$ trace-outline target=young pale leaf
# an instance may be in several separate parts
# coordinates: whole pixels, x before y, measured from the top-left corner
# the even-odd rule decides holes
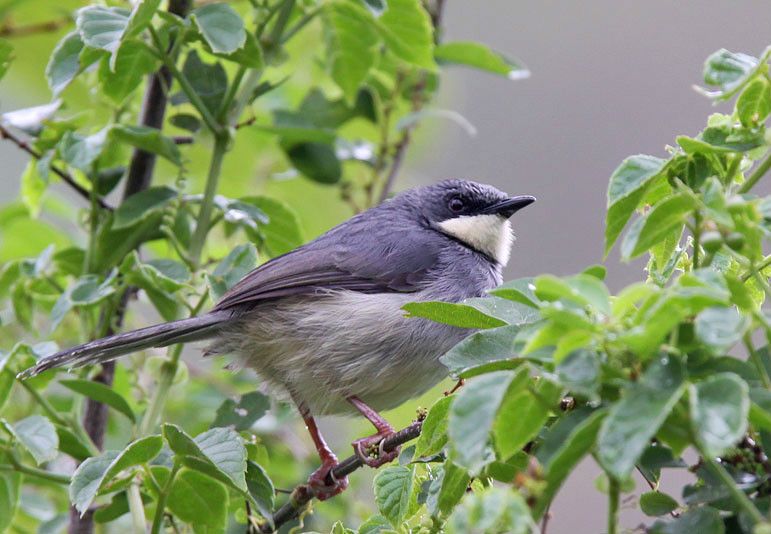
[[[711,307],[704,310],[695,318],[695,336],[703,343],[717,353],[725,352],[741,339],[750,324],[749,317],[741,315],[734,307]]]
[[[16,439],[32,456],[38,465],[55,459],[58,453],[59,441],[58,435],[54,426],[48,418],[37,415],[33,415],[19,421],[8,427],[12,432]]]
[[[629,229],[621,245],[621,254],[624,259],[632,259],[645,252],[661,241],[678,228],[682,226],[695,207],[695,201],[693,197],[685,192],[671,196],[654,206],[650,212],[636,220]]]
[[[182,468],[173,481],[167,504],[170,510],[180,519],[192,525],[195,532],[208,533],[224,532],[227,517],[228,499],[228,492],[222,484],[198,472]]]
[[[430,484],[426,501],[429,513],[434,517],[449,516],[453,509],[461,499],[467,491],[470,478],[468,472],[447,460],[440,469],[437,476]]]
[[[132,409],[126,400],[117,392],[112,388],[98,382],[89,380],[73,379],[68,380],[62,380],[58,383],[73,391],[111,407],[127,417],[132,423],[136,422],[136,417]]]
[[[154,153],[166,159],[172,163],[178,166],[182,164],[181,155],[177,146],[173,140],[163,135],[159,129],[141,126],[117,124],[111,128],[110,133],[113,138],[131,145],[145,151]]]
[[[743,125],[749,127],[762,123],[771,111],[771,84],[766,77],[757,77],[746,87],[737,100],[736,107],[739,118]]]
[[[448,432],[449,441],[452,446],[452,457],[454,462],[475,474],[484,466],[487,452],[490,434],[495,418],[505,394],[513,395],[515,391],[524,388],[529,379],[527,367],[522,367],[518,372],[500,371],[482,375],[469,382],[458,394],[451,406],[449,415]]]
[[[667,494],[656,491],[651,491],[642,494],[640,497],[640,509],[648,516],[656,517],[668,514],[679,507],[678,502],[673,498]]]
[[[192,12],[191,16],[195,21],[201,33],[213,52],[227,54],[232,53],[244,46],[246,39],[246,33],[243,21],[240,16],[230,5],[224,3],[206,4]]]
[[[261,515],[268,520],[272,520],[272,515],[275,503],[275,489],[271,480],[263,468],[255,462],[247,461],[246,484],[252,501],[256,506]]]
[[[746,432],[750,405],[748,384],[733,373],[722,373],[710,377],[703,381],[689,387],[690,412],[693,431],[699,444],[709,456],[718,456],[737,443]]]
[[[35,161],[31,160],[28,163],[22,175],[21,180],[20,194],[23,203],[29,211],[31,217],[36,218],[40,214],[42,198],[47,186],[47,181],[40,174]]]
[[[440,63],[445,63],[470,66],[485,71],[504,76],[513,81],[530,77],[530,72],[521,62],[512,60],[480,43],[464,41],[457,41],[438,45],[434,50],[434,57]]]
[[[255,247],[251,244],[244,244],[236,247],[220,262],[211,275],[207,277],[211,290],[213,299],[218,300],[250,271],[254,268],[257,260],[257,253]]]
[[[13,48],[11,44],[6,40],[0,38],[0,79],[2,79],[6,73],[8,69],[13,58],[12,51],[13,53]]]
[[[419,317],[461,328],[476,328],[480,329],[493,328],[507,325],[504,321],[488,315],[469,305],[435,301],[427,302],[412,302],[406,304],[401,308],[407,312],[406,317]]]
[[[637,155],[625,159],[611,176],[608,191],[606,227],[605,236],[605,255],[607,255],[634,211],[642,199],[649,186],[659,174],[664,164],[664,160],[649,155]]]
[[[504,532],[508,534],[525,534],[533,531],[533,521],[528,506],[522,496],[513,488],[490,487],[480,492],[469,492],[455,509],[449,521],[447,533],[452,534]]]
[[[629,385],[621,399],[612,406],[602,426],[597,442],[597,457],[609,474],[620,479],[627,477],[643,452],[683,392],[684,369],[681,361],[672,355],[662,355],[654,360],[638,382]]]
[[[259,392],[255,391],[246,394],[242,396],[238,403],[231,399],[227,399],[221,404],[217,410],[214,422],[211,425],[211,427],[230,427],[237,431],[248,430],[259,419],[266,413],[270,406],[270,401],[268,397]]]
[[[379,40],[374,25],[374,19],[368,10],[352,2],[336,1],[325,4],[322,13],[327,47],[328,63],[330,65],[332,78],[342,91],[348,101],[353,102],[361,86],[377,59],[376,48]]]
[[[649,530],[649,534],[691,534],[695,533],[704,534],[724,534],[725,530],[723,521],[717,509],[707,506],[703,506],[693,508],[671,521],[666,522],[662,520],[657,520]]]
[[[417,511],[417,486],[415,482],[415,475],[414,468],[402,466],[389,466],[379,471],[373,480],[376,503],[380,512],[394,527],[398,528]]]
[[[453,376],[466,377],[472,374],[476,368],[495,362],[516,365],[520,363],[515,360],[518,354],[515,338],[522,328],[517,325],[509,325],[477,332],[465,338],[448,352],[440,358],[441,363],[447,367]]]
[[[5,125],[14,127],[34,136],[38,135],[42,128],[43,122],[51,118],[56,112],[62,104],[62,100],[58,99],[50,103],[37,106],[10,111],[0,115],[0,122]]]
[[[389,51],[401,60],[421,68],[432,70],[436,68],[433,56],[433,29],[430,17],[422,3],[411,0],[389,0],[387,9],[376,21],[377,27]]]
[[[89,458],[83,462],[73,474],[69,489],[70,500],[82,516],[87,511],[91,503],[103,486],[109,482],[122,471],[135,466],[147,463],[156,457],[161,450],[163,443],[161,437],[156,435],[142,438],[132,443],[122,451],[106,451],[99,456]]]
[[[51,56],[46,68],[45,73],[49,86],[53,93],[53,97],[57,97],[79,73],[81,68],[80,61],[80,56],[84,45],[79,33],[75,31],[68,34],[58,43]]]
[[[152,214],[163,208],[179,195],[175,190],[165,186],[160,186],[151,188],[139,192],[131,196],[122,203],[115,212],[112,228],[115,230],[131,227],[137,223],[146,219]]]
[[[84,44],[92,48],[102,49],[114,54],[120,46],[124,34],[128,26],[131,13],[127,9],[94,5],[80,9],[77,14],[76,25]]]
[[[448,396],[439,399],[431,408],[426,418],[423,423],[421,433],[416,444],[414,456],[416,458],[435,455],[441,452],[447,442],[447,431],[449,410],[454,397]]]
[[[22,475],[17,472],[4,471],[0,473],[0,532],[6,532],[8,528],[14,520],[15,514],[19,501],[21,487]]]
[[[108,129],[102,129],[96,133],[88,136],[84,136],[75,132],[68,131],[64,135],[58,145],[58,150],[62,159],[70,165],[81,170],[85,173],[90,173],[92,169],[92,165],[102,153],[105,147]]]

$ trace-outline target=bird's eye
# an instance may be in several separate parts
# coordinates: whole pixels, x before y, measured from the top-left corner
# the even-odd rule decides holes
[[[451,211],[455,213],[459,213],[464,209],[465,205],[462,199],[458,197],[453,197],[449,202],[448,206]]]

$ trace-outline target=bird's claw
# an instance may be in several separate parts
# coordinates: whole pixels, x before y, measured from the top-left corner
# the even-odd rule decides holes
[[[387,452],[382,448],[386,438],[393,434],[393,430],[383,432],[354,441],[352,445],[356,454],[362,461],[366,465],[373,468],[377,468],[396,459],[400,452],[400,446]]]
[[[310,492],[320,501],[324,501],[341,493],[348,487],[348,478],[344,477],[339,479],[335,478],[331,471],[339,464],[335,455],[324,459],[321,466],[309,476],[307,484]],[[333,481],[330,485],[328,482],[328,477]]]

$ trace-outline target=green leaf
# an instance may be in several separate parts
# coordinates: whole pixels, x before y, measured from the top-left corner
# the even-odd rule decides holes
[[[757,77],[746,87],[737,100],[736,106],[738,117],[743,125],[749,127],[762,123],[771,111],[771,83],[764,77]]]
[[[112,54],[116,52],[120,46],[124,34],[129,25],[130,11],[120,8],[94,5],[80,9],[77,14],[76,25],[84,44],[89,47],[106,50]]]
[[[268,254],[273,257],[284,254],[300,246],[304,241],[298,217],[295,211],[282,201],[267,196],[253,196],[239,199],[242,202],[254,206],[268,217],[268,222],[257,226],[257,232],[261,238],[262,244]]]
[[[536,456],[543,466],[546,472],[546,486],[535,507],[534,516],[540,516],[554,497],[564,481],[581,459],[594,447],[596,438],[606,414],[606,410],[599,410],[579,409],[569,414],[550,428],[542,444],[536,452]]]
[[[520,303],[490,295],[491,296],[467,298],[459,304],[471,306],[486,315],[503,321],[508,324],[521,326],[534,323],[541,319],[540,315],[537,311],[530,307]]]
[[[437,517],[442,516],[446,517],[451,513],[453,509],[465,494],[470,480],[469,474],[463,469],[457,466],[451,462],[447,460],[440,469],[435,479],[432,480],[428,490],[428,494],[426,502],[428,509],[432,516]]]
[[[91,503],[101,489],[121,472],[132,467],[149,462],[157,456],[161,450],[163,443],[159,435],[145,437],[135,441],[122,451],[106,451],[99,456],[88,458],[77,468],[72,477],[69,489],[70,501],[82,515],[87,511]]]
[[[542,378],[534,388],[522,388],[517,384],[513,384],[505,395],[501,403],[493,425],[493,436],[499,459],[507,460],[520,450],[539,433],[550,414],[552,409],[556,408],[561,397],[562,388],[553,382]]]
[[[677,509],[679,505],[676,500],[667,494],[656,491],[651,491],[642,494],[640,497],[640,509],[648,516],[656,517],[668,514]]]
[[[275,489],[271,480],[263,468],[252,460],[247,462],[246,482],[248,493],[251,497],[252,502],[256,505],[258,510],[263,517],[272,521],[272,514],[275,504]]]
[[[136,35],[143,31],[151,22],[154,15],[159,8],[162,0],[143,0],[135,4],[130,15],[127,29],[125,33],[128,36]]]
[[[605,257],[607,255],[634,211],[642,199],[649,187],[658,176],[664,165],[664,160],[652,156],[638,155],[626,158],[614,172],[610,179],[607,204],[608,210],[606,221],[605,242]]]
[[[85,275],[76,280],[59,298],[56,302],[50,314],[51,323],[49,328],[52,333],[56,329],[67,312],[74,308],[84,306],[90,306],[101,302],[110,296],[115,293],[115,277],[116,273],[113,271],[103,280],[95,275]]]
[[[21,180],[20,194],[22,202],[27,208],[31,217],[36,218],[40,215],[42,197],[47,187],[47,181],[40,175],[36,162],[31,159],[28,163],[22,175]]]
[[[170,511],[181,520],[191,524],[196,533],[223,533],[225,529],[228,505],[228,492],[222,484],[198,472],[182,468],[173,481],[167,504]]]
[[[259,43],[254,35],[250,33],[246,33],[246,40],[243,47],[231,53],[225,54],[211,52],[216,56],[220,58],[235,62],[242,66],[257,70],[263,69],[265,65],[263,53]]]
[[[0,472],[0,532],[5,532],[14,520],[15,513],[18,505],[21,487],[22,475],[16,472]]]
[[[533,520],[527,505],[522,496],[513,488],[490,487],[480,492],[468,492],[450,518],[447,533],[452,534],[477,533],[489,533],[526,534],[532,531]]]
[[[92,171],[92,165],[102,153],[105,147],[108,129],[103,129],[89,136],[84,136],[75,132],[68,131],[64,135],[58,145],[58,150],[62,159],[70,165],[88,174]]]
[[[82,461],[91,456],[91,452],[88,447],[84,444],[80,437],[76,436],[73,432],[66,427],[62,426],[56,425],[56,429],[59,441],[59,451],[72,457],[77,460]]]
[[[146,219],[151,215],[162,209],[178,196],[178,192],[168,186],[160,186],[158,187],[152,187],[134,194],[124,201],[115,211],[112,228],[114,230],[126,228],[130,227]]]
[[[4,39],[0,39],[0,79],[2,79],[6,73],[8,69],[13,58],[13,47],[8,41]]]
[[[99,78],[103,93],[117,104],[121,104],[139,85],[147,74],[151,73],[156,69],[157,61],[155,57],[143,42],[131,40],[122,45],[115,56],[114,68],[110,68],[110,62],[103,60],[99,69]]]
[[[518,372],[500,371],[479,376],[470,381],[459,393],[450,407],[448,430],[449,441],[452,447],[452,455],[453,461],[473,474],[477,473],[485,464],[490,434],[497,413],[506,394],[511,395],[518,389],[523,388],[529,379],[527,367],[522,367]]]
[[[342,178],[342,166],[332,145],[318,142],[300,142],[283,147],[291,163],[297,171],[313,181],[325,184],[335,184]]]
[[[695,199],[687,193],[673,194],[654,206],[650,212],[636,220],[629,229],[621,245],[621,254],[624,259],[630,259],[635,258],[666,238],[673,231],[682,226],[695,207]]]
[[[414,457],[418,458],[426,456],[431,456],[440,453],[447,442],[448,415],[453,398],[452,396],[447,396],[441,398],[434,403],[423,423],[421,433],[416,443]]]
[[[541,275],[534,280],[535,294],[539,299],[546,301],[564,300],[575,303],[583,307],[590,307],[606,316],[611,315],[610,299],[609,292],[604,282],[591,275],[579,274],[568,277],[560,278],[550,275]]]
[[[771,49],[767,48],[759,59],[742,53],[734,53],[724,49],[719,50],[708,57],[704,66],[704,80],[706,84],[719,87],[717,91],[702,91],[706,96],[718,100],[727,100],[743,87],[745,83],[766,66]]]
[[[193,11],[191,17],[196,23],[201,33],[213,52],[226,54],[234,52],[244,46],[246,39],[246,33],[243,21],[240,16],[230,5],[223,3],[205,5]]]
[[[620,479],[627,477],[650,441],[683,393],[684,368],[682,362],[674,356],[663,355],[654,360],[638,382],[630,384],[626,389],[621,399],[612,406],[602,426],[597,443],[597,457],[609,474]]]
[[[710,307],[701,312],[696,318],[694,325],[696,337],[715,352],[721,353],[726,351],[741,339],[750,324],[750,318],[742,315],[733,307]]]
[[[434,57],[440,63],[445,63],[469,66],[488,72],[504,76],[512,80],[524,79],[530,76],[529,70],[518,61],[512,60],[493,50],[481,43],[465,41],[456,41],[441,44],[434,48]]]
[[[171,449],[179,456],[192,456],[206,461],[227,477],[237,488],[243,491],[247,490],[244,474],[246,470],[246,451],[239,435],[234,430],[223,428],[213,428],[199,435],[193,440],[176,425],[166,424],[163,427],[163,434]]]
[[[243,395],[237,404],[233,399],[227,399],[221,404],[217,410],[214,422],[210,425],[213,427],[230,427],[237,431],[248,430],[259,419],[266,413],[270,406],[270,401],[268,397],[259,392],[255,391]]]
[[[579,349],[567,355],[559,364],[556,369],[560,383],[569,389],[572,393],[592,398],[597,397],[597,391],[600,385],[600,359],[598,354],[594,351],[583,349]]]
[[[46,78],[55,98],[65,89],[78,74],[81,70],[80,57],[83,46],[83,42],[79,33],[75,31],[69,33],[59,42],[51,55],[45,71]]]
[[[372,16],[366,9],[351,2],[335,1],[325,5],[322,13],[329,66],[332,78],[349,102],[353,102],[361,86],[377,59],[376,48],[379,41]]]
[[[212,64],[208,64],[203,62],[195,50],[191,50],[188,54],[183,67],[183,75],[187,78],[195,92],[199,95],[208,109],[214,114],[218,113],[224,96],[228,86],[227,75],[223,67],[219,62]]]
[[[126,400],[118,393],[113,389],[101,383],[89,380],[73,379],[61,380],[58,382],[65,387],[75,392],[101,403],[111,407],[127,417],[132,423],[136,423],[136,417],[132,409]]]
[[[141,126],[119,124],[113,126],[110,131],[111,136],[119,141],[127,143],[142,150],[156,154],[166,159],[172,163],[178,166],[182,164],[181,155],[177,146],[173,140],[163,135],[159,129],[149,127]]]
[[[252,270],[256,264],[257,256],[256,250],[252,244],[244,244],[236,247],[220,262],[211,275],[207,277],[211,290],[213,299],[217,301],[231,288]]]
[[[386,518],[376,513],[375,515],[371,516],[360,525],[358,533],[361,534],[392,534],[395,532]]]
[[[8,427],[11,431],[16,439],[32,456],[38,465],[55,459],[58,453],[59,441],[56,429],[49,419],[45,417],[37,415],[33,415],[19,421]]]
[[[417,486],[414,482],[414,468],[402,466],[388,466],[378,472],[374,479],[375,500],[380,512],[394,527],[398,528],[417,511]]]
[[[413,65],[431,70],[434,70],[436,66],[433,57],[433,28],[429,14],[420,2],[416,2],[412,0],[389,0],[387,9],[377,20],[377,27],[385,43],[388,50],[398,58]]]
[[[710,457],[718,456],[737,443],[746,432],[750,405],[748,385],[734,373],[720,373],[689,387],[690,413],[693,431],[699,444]]]
[[[441,363],[447,367],[453,376],[464,377],[476,368],[490,363],[515,359],[518,355],[516,337],[522,328],[517,325],[508,325],[477,332],[465,338],[448,352],[440,358]]]
[[[649,530],[650,534],[691,534],[695,533],[704,534],[724,534],[725,530],[724,524],[719,512],[714,508],[706,506],[691,509],[672,521],[666,522],[659,520]]]
[[[498,327],[507,325],[504,321],[490,316],[469,305],[435,301],[413,302],[406,304],[401,308],[407,312],[406,317],[419,317],[461,328],[477,328],[481,329]]]
[[[528,277],[507,282],[504,283],[493,290],[489,291],[490,294],[507,299],[535,308],[539,308],[539,299],[534,295],[535,288],[532,277]]]

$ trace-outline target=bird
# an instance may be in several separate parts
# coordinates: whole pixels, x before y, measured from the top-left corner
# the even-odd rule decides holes
[[[230,355],[234,364],[253,368],[275,394],[296,404],[320,458],[321,466],[310,475],[307,486],[314,496],[324,501],[346,489],[348,478],[335,479],[330,473],[339,462],[318,429],[315,417],[331,414],[360,414],[369,420],[377,432],[352,443],[355,452],[367,466],[376,468],[395,459],[399,450],[382,451],[382,443],[395,429],[379,414],[427,391],[448,375],[439,358],[474,331],[407,316],[402,308],[408,302],[435,301],[457,302],[484,295],[502,282],[502,269],[508,263],[514,238],[509,217],[536,200],[530,195],[511,196],[490,185],[451,178],[431,185],[410,189],[356,215],[304,245],[259,265],[233,286],[206,314],[138,329],[88,342],[46,357],[20,375],[25,379],[55,367],[71,368],[102,363],[142,349],[209,340],[206,355]]]

